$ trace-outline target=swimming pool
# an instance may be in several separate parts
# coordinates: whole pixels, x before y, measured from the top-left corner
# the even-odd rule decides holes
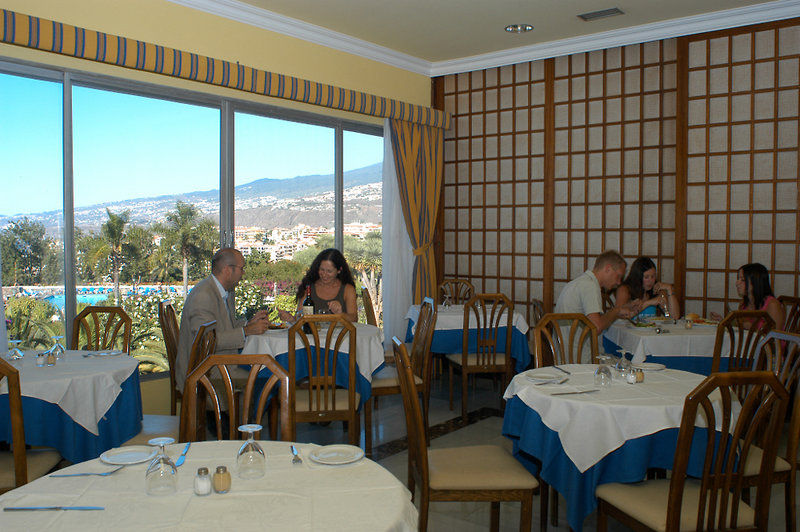
[[[108,294],[77,294],[77,303],[86,303],[92,305],[102,302],[111,297],[113,297],[113,293]],[[63,311],[65,306],[65,296],[64,294],[52,295],[42,299],[47,301],[59,309]]]

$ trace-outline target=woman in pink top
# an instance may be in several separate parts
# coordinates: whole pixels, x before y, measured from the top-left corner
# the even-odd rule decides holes
[[[743,266],[738,270],[736,285],[737,291],[742,298],[738,310],[762,310],[767,312],[774,321],[776,329],[783,329],[785,321],[785,312],[782,304],[775,298],[770,285],[769,273],[766,267],[759,263],[751,263]]]

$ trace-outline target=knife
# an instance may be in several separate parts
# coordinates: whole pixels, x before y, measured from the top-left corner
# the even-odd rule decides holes
[[[40,511],[63,510],[78,510],[82,511],[97,510],[104,510],[104,507],[92,506],[29,506],[25,507],[6,507],[2,509],[5,511]]]
[[[563,395],[580,394],[591,393],[599,391],[599,389],[590,389],[586,390],[576,391],[562,392],[558,392],[550,394],[552,396],[559,395]]]
[[[572,373],[556,365],[553,365],[554,368],[568,375],[572,375],[570,374]]]
[[[182,452],[175,463],[176,467],[180,466],[184,463],[186,454],[188,453],[191,443],[192,442],[187,442],[187,443]]]

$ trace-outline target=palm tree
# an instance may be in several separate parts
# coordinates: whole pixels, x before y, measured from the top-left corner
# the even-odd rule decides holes
[[[120,214],[114,214],[107,208],[108,221],[101,226],[101,235],[104,243],[93,251],[93,259],[96,260],[107,257],[110,263],[114,285],[114,293],[117,304],[121,300],[120,296],[119,279],[121,270],[124,264],[125,255],[132,251],[131,247],[127,239],[126,225],[129,223],[130,215],[130,211],[125,211]]]
[[[191,204],[178,201],[175,210],[166,214],[166,223],[155,225],[155,230],[163,235],[169,245],[180,259],[182,267],[182,277],[185,298],[188,293],[189,261],[209,260],[217,241],[218,232],[213,222],[202,217],[198,208]]]

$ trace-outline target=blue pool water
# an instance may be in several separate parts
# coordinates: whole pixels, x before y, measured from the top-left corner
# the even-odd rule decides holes
[[[85,303],[93,305],[106,300],[110,297],[113,297],[113,294],[77,294],[77,303]],[[65,304],[65,297],[64,293],[59,295],[52,295],[45,298],[44,299],[63,311]]]

